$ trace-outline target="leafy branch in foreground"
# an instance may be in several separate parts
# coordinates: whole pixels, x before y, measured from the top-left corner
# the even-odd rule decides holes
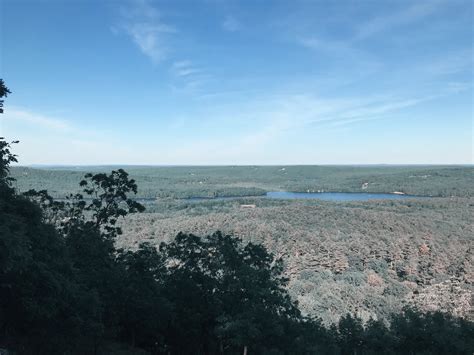
[[[6,187],[11,187],[11,185],[14,180],[15,179],[9,176],[10,166],[13,163],[17,162],[17,155],[13,154],[11,151],[12,144],[17,144],[19,141],[14,141],[9,143],[2,137],[0,137],[0,184]]]
[[[4,102],[3,97],[7,97],[11,92],[6,86],[3,79],[0,79],[0,114],[4,112],[3,107]]]
[[[145,207],[127,196],[131,192],[137,195],[137,185],[134,179],[129,179],[128,173],[121,169],[112,171],[109,175],[101,173],[94,175],[90,173],[85,175],[85,179],[80,182],[80,186],[84,188],[84,192],[92,198],[92,202],[85,206],[85,210],[91,212],[94,223],[97,227],[102,226],[110,237],[114,237],[121,234],[121,229],[116,226],[117,218],[125,216],[130,213],[143,212]]]
[[[62,234],[67,235],[72,228],[98,229],[105,238],[112,240],[123,232],[116,224],[119,218],[131,213],[143,212],[145,208],[138,202],[128,196],[131,192],[137,194],[137,185],[133,179],[129,179],[128,174],[122,168],[109,174],[101,173],[94,175],[90,173],[86,174],[80,184],[83,189],[83,193],[71,194],[63,200],[58,201],[51,197],[46,190],[28,190],[24,195],[38,202],[44,211],[45,221],[53,224],[58,227]]]

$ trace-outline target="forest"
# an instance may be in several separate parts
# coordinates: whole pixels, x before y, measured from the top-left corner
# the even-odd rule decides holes
[[[11,152],[11,144],[2,139],[0,143],[0,201],[1,263],[0,344],[8,351],[23,354],[264,354],[375,354],[383,351],[388,353],[445,354],[470,354],[473,349],[474,324],[466,318],[438,311],[421,312],[413,307],[406,307],[383,321],[372,318],[365,322],[356,313],[343,315],[337,323],[327,326],[317,317],[304,316],[288,291],[283,261],[267,251],[262,244],[242,241],[237,237],[218,232],[202,237],[187,233],[179,233],[168,242],[163,242],[157,247],[144,241],[133,250],[114,247],[115,241],[123,232],[117,220],[128,215],[143,212],[144,207],[129,196],[137,192],[137,185],[122,168],[109,173],[87,173],[81,181],[82,194],[71,195],[66,201],[56,201],[44,190],[33,190],[20,194],[12,187],[14,180],[9,174],[9,165],[18,159]]]
[[[117,167],[84,166],[70,167],[13,167],[11,173],[16,180],[15,186],[22,191],[41,188],[47,189],[52,196],[60,198],[78,190],[78,184],[85,172],[109,172],[115,168],[124,168],[139,185],[138,198],[167,198],[178,199],[194,197],[252,196],[264,195],[268,191],[317,192],[317,191],[390,193],[396,191],[414,195],[446,197],[456,196],[465,197],[474,196],[474,185],[473,168],[469,166],[236,166],[196,167],[190,166],[166,167],[123,166]]]
[[[387,320],[393,312],[400,312],[406,306],[414,306],[422,310],[442,310],[458,316],[472,318],[472,302],[474,275],[472,237],[474,233],[474,168],[467,166],[289,166],[181,167],[130,167],[124,167],[139,187],[135,198],[146,207],[145,213],[133,214],[118,222],[123,228],[123,234],[115,241],[118,247],[133,250],[145,241],[157,246],[162,242],[170,242],[178,232],[206,235],[221,231],[264,246],[276,256],[284,260],[284,274],[289,280],[287,290],[305,316],[318,317],[327,325],[336,324],[346,313],[355,314],[364,321],[372,319]],[[55,198],[64,199],[68,194],[80,192],[79,181],[85,172],[106,173],[119,167],[13,167],[11,171],[16,189],[22,191],[45,188]],[[389,200],[332,202],[316,200],[274,200],[263,197],[267,191],[291,191],[404,192],[415,197],[402,200]],[[210,199],[195,200],[196,196]],[[239,197],[231,199],[221,198],[228,196]]]
[[[279,201],[263,199],[247,199],[243,201],[209,201],[181,204],[164,203],[154,212],[131,215],[123,221],[123,235],[116,241],[119,246],[134,249],[142,240],[155,244],[169,241],[180,231],[197,233],[202,235],[218,230],[236,235],[247,241],[263,244],[268,250],[285,261],[285,274],[289,279],[288,290],[305,314],[319,317],[327,324],[334,324],[346,313],[356,313],[363,319],[387,319],[392,312],[397,312],[407,305],[415,305],[422,310],[444,310],[460,316],[472,317],[473,255],[472,242],[474,219],[474,200],[465,198],[435,199],[417,200],[351,202],[339,203],[316,201]],[[241,208],[241,203],[253,203],[256,207],[252,209]]]

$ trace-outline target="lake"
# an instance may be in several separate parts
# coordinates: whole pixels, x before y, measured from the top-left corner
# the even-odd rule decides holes
[[[313,193],[278,191],[274,191],[270,192],[267,192],[266,195],[260,196],[225,196],[212,198],[206,197],[194,197],[185,199],[189,201],[210,201],[229,200],[249,198],[255,198],[284,199],[300,199],[302,200],[313,199],[329,201],[357,201],[380,200],[395,200],[419,198],[428,198],[425,196],[419,196],[402,194],[386,193],[372,193],[328,192]]]
[[[355,193],[333,192],[310,193],[298,192],[274,191],[276,192],[267,192],[266,197],[273,199],[314,199],[330,201],[357,201],[380,200],[384,199],[397,200],[411,198],[419,198],[423,196],[418,196],[401,194],[385,193]]]

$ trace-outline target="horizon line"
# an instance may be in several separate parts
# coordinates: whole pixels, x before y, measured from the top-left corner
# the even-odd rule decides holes
[[[300,163],[278,164],[139,164],[116,163],[112,164],[16,164],[11,167],[42,168],[47,168],[49,167],[54,168],[67,167],[71,168],[78,167],[153,167],[260,167],[287,167],[310,166],[360,166],[358,167],[367,166],[367,167],[374,166],[416,166],[427,167],[431,166],[450,167],[474,167],[474,163]]]

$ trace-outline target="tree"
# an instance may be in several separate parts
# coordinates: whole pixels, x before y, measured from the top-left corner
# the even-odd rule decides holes
[[[17,162],[17,156],[11,152],[11,144],[19,143],[18,141],[14,141],[10,143],[6,142],[4,137],[0,137],[0,192],[6,193],[10,186],[13,179],[7,175],[9,175],[9,167],[11,163]],[[5,97],[11,92],[5,85],[3,79],[0,79],[0,114],[4,114],[3,105],[4,102],[3,97]]]
[[[360,353],[362,348],[363,342],[363,338],[364,328],[361,319],[355,316],[349,314],[342,317],[339,322],[338,327],[339,337],[339,341],[343,354],[355,354]]]
[[[11,164],[17,162],[17,156],[11,152],[12,144],[18,143],[18,141],[14,141],[10,143],[6,142],[4,138],[0,136],[0,191],[4,194],[8,193],[10,194],[14,191],[11,189],[11,185],[14,180],[13,178],[9,176],[9,168]]]
[[[444,314],[440,312],[433,312],[423,313],[410,308],[405,308],[403,312],[392,316],[390,333],[397,340],[394,346],[397,353],[463,354],[471,354],[474,348],[474,324],[468,320],[458,319],[448,314]]]
[[[18,160],[11,150],[11,144],[0,137],[0,344],[15,349],[21,353],[53,354],[66,352],[89,353],[96,349],[101,336],[114,327],[110,319],[115,310],[112,300],[115,295],[120,293],[120,265],[115,260],[116,256],[112,238],[121,232],[114,226],[116,218],[144,208],[127,197],[127,193],[136,191],[136,185],[123,170],[111,175],[87,176],[83,184],[94,197],[89,205],[80,195],[75,195],[67,203],[55,201],[44,191],[30,191],[22,196],[11,187],[13,179],[9,175],[10,165]],[[0,85],[0,97],[4,97],[10,92],[1,80]]]
[[[205,353],[221,351],[227,353],[241,353],[246,349],[261,353],[274,347],[282,349],[290,343],[285,332],[285,322],[300,320],[300,314],[295,303],[290,299],[285,288],[287,279],[282,276],[283,266],[280,260],[276,260],[264,247],[250,243],[244,245],[240,239],[218,232],[200,239],[196,235],[180,234],[170,244],[162,244],[160,248],[167,260],[169,276],[167,280],[166,291],[170,292],[169,297],[174,300],[177,316],[171,326],[171,333],[183,335],[192,340],[185,344],[179,339],[174,339],[171,346],[176,348],[178,352],[186,352],[183,346],[200,349],[199,353]]]
[[[2,113],[4,112],[3,108],[4,102],[3,98],[8,96],[11,92],[6,86],[3,79],[0,79],[0,113]]]
[[[76,280],[75,273],[64,238],[55,230],[54,226],[44,223],[41,208],[23,196],[17,194],[10,186],[8,175],[9,164],[15,160],[7,145],[3,145],[4,149],[0,149],[0,160],[4,162],[2,169],[4,179],[0,180],[0,343],[24,353],[60,353],[69,348],[73,348],[87,339],[89,332],[94,332],[97,324],[97,310],[98,304],[96,296]]]
[[[389,353],[393,348],[393,344],[395,340],[391,335],[389,330],[385,324],[381,321],[370,319],[365,325],[364,337],[363,342],[363,347],[364,353],[375,354],[379,354],[384,352]]]
[[[162,336],[170,319],[171,307],[171,301],[164,296],[164,278],[166,271],[165,260],[155,247],[147,243],[142,243],[137,251],[119,250],[117,261],[122,267],[123,272],[121,292],[119,296],[120,301],[119,312],[120,336],[132,345],[145,349],[154,353],[165,350],[166,339]]]

